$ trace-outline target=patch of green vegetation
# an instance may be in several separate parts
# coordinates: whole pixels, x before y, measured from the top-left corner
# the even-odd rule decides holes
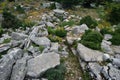
[[[90,77],[89,71],[84,71],[82,78],[84,80],[92,80],[91,75]]]
[[[3,43],[9,43],[11,40],[11,38],[8,38],[4,40]]]
[[[64,80],[65,76],[66,68],[64,65],[65,64],[61,64],[59,65],[54,68],[52,68],[48,70],[44,73],[42,77],[47,78],[49,80]]]
[[[71,27],[72,26],[75,24],[75,21],[71,20],[67,22],[65,21],[60,24],[60,27],[63,27],[67,25]]]
[[[103,39],[103,37],[100,33],[96,31],[89,30],[87,31],[86,31],[84,35],[82,37],[80,42],[87,47],[92,48],[90,49],[101,50],[101,43]]]
[[[16,5],[16,11],[20,13],[25,13],[23,6],[22,8],[21,5]]]
[[[106,17],[108,21],[109,21],[113,24],[118,24],[120,21],[120,4],[118,3],[112,2],[114,3],[110,3],[106,4],[105,9],[105,10],[107,14],[105,15],[108,17]]]
[[[52,28],[51,27],[47,27],[48,33],[54,35],[55,34],[55,30]]]
[[[120,45],[120,25],[119,23],[116,27],[114,32],[113,35],[112,39],[109,40],[111,41],[113,45]]]
[[[40,47],[34,43],[32,43],[32,46],[35,47]]]
[[[58,43],[62,42],[62,38],[61,38],[57,36],[49,35],[48,38],[53,42],[60,42]]]
[[[39,50],[42,52],[44,50],[44,46],[39,46]]]
[[[62,27],[58,27],[55,31],[55,35],[61,37],[65,37],[67,35],[67,31],[63,28]]]
[[[3,29],[0,25],[0,35],[1,37],[3,33]]]
[[[53,29],[50,27],[47,28],[49,34],[58,36],[59,37],[65,37],[67,33],[67,32],[63,27],[59,27],[55,29]]]
[[[2,22],[2,27],[5,28],[11,28],[15,29],[20,27],[22,23],[20,20],[9,11],[9,8],[5,8],[3,11],[3,18],[4,18]]]
[[[52,5],[48,8],[50,9],[53,10],[51,9],[56,9],[56,6],[54,2],[53,4],[50,4]]]
[[[107,34],[113,34],[113,31],[111,27],[105,27],[107,28],[102,28],[100,31],[100,32],[102,35]]]
[[[83,17],[80,21],[80,25],[85,24],[90,28],[93,29],[91,28],[96,28],[97,24],[98,25],[96,20],[92,19],[90,16],[87,16]]]

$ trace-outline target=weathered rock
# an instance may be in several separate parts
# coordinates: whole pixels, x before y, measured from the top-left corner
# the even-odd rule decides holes
[[[64,10],[56,9],[52,11],[56,14],[58,14],[62,15],[66,12]]]
[[[109,74],[112,79],[113,80],[120,80],[120,70],[117,69],[113,67],[110,67]]]
[[[96,76],[93,77],[97,80],[102,80],[101,75],[100,77],[100,72],[102,68],[98,63],[89,63],[88,66],[89,64],[89,68],[92,74]]]
[[[103,53],[95,50],[90,49],[79,43],[77,47],[77,51],[79,54],[80,58],[84,60],[85,61],[89,61],[87,62],[92,61],[103,61],[102,56],[103,58]]]
[[[22,40],[19,41],[15,40],[11,40],[11,46],[14,47],[18,47],[21,43],[22,45]]]
[[[53,11],[55,16],[58,17],[63,17],[64,19],[65,15],[65,11],[60,9],[56,9],[54,10]]]
[[[24,80],[26,73],[27,69],[26,64],[26,60],[27,59],[23,58],[19,60],[18,60],[14,66],[12,70],[12,71],[11,79],[9,80]]]
[[[104,36],[104,40],[107,40],[112,39],[112,35],[110,34],[105,34]]]
[[[114,58],[113,57],[112,62],[113,64],[119,67],[120,67],[120,59]]]
[[[60,58],[59,54],[55,53],[51,53],[45,54],[44,53],[28,61],[28,70],[27,75],[31,77],[36,77],[34,78],[40,77],[41,74],[47,70],[56,66],[60,64]]]
[[[109,70],[107,66],[103,66],[102,71],[101,69],[101,73],[103,76],[102,77],[106,80],[111,80],[111,79],[108,73],[109,73],[108,70]]]
[[[58,52],[59,44],[57,43],[51,43],[51,46],[50,51],[56,52],[57,53]]]
[[[33,37],[35,36],[31,37],[31,40],[36,44],[40,46],[44,46],[45,48],[50,46],[50,40],[46,37]]]
[[[86,24],[81,24],[83,25],[73,27],[72,33],[75,34],[80,34],[84,33],[86,32],[84,31],[89,29]]]
[[[39,52],[39,48],[37,47],[30,46],[28,49],[28,51],[34,54],[34,53]]]
[[[4,41],[4,40],[8,39],[12,39],[10,38],[12,37],[7,34],[2,34],[3,37],[0,38],[0,43],[1,45]]]
[[[103,57],[104,62],[105,61],[110,60],[110,55],[108,54],[104,54]]]
[[[102,48],[104,52],[111,54],[113,54],[113,52],[110,46],[111,44],[111,43],[105,40],[103,40],[101,44],[101,48]]]
[[[117,54],[120,54],[120,46],[112,46],[113,52]]]
[[[53,27],[54,29],[55,25],[53,23],[49,22],[48,22],[45,24],[49,27]]]
[[[67,35],[66,39],[68,44],[71,45],[72,45],[74,41],[73,37],[68,37]]]
[[[3,44],[1,45],[0,46],[0,53],[1,53],[9,49],[10,48],[10,44]]]
[[[23,40],[28,37],[28,36],[22,33],[12,32],[11,36],[13,40]]]
[[[7,55],[3,56],[3,57],[0,61],[0,80],[9,80],[9,79],[13,65],[15,62],[17,60],[21,58],[23,54],[23,51],[21,49],[17,48],[12,48],[14,49],[9,50]]]

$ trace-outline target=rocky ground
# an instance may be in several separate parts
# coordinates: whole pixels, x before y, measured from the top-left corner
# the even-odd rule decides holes
[[[81,40],[81,36],[85,33],[85,30],[89,30],[88,26],[86,24],[78,25],[77,23],[82,17],[78,15],[71,14],[67,11],[63,10],[60,4],[56,3],[56,9],[41,13],[41,15],[29,16],[28,19],[31,19],[36,18],[33,20],[37,22],[37,24],[31,28],[27,27],[26,30],[21,29],[17,29],[14,31],[9,29],[7,33],[3,34],[1,38],[0,39],[0,54],[2,55],[0,61],[0,80],[46,80],[48,79],[42,77],[42,74],[46,72],[48,69],[53,68],[61,64],[63,62],[67,70],[65,74],[65,80],[120,80],[120,69],[119,71],[120,65],[120,46],[116,46],[114,45],[109,41],[107,41],[113,37],[109,34],[105,34],[101,44],[101,46],[103,50],[102,51],[94,50],[91,49],[86,47],[80,43],[78,43],[75,45],[73,45],[75,41],[77,41]],[[61,19],[66,22],[73,20],[76,23],[73,25],[66,25],[62,27],[67,31],[67,35],[66,36],[59,39],[59,41],[54,42],[49,36],[48,27],[51,27],[52,29],[56,29],[60,26],[61,22]],[[52,4],[54,3],[43,3],[43,8],[51,7],[49,6]],[[30,12],[29,6],[25,7],[27,12]],[[42,9],[37,7],[36,10],[38,10]],[[98,29],[95,30],[99,31]],[[51,37],[54,38],[54,36]]]

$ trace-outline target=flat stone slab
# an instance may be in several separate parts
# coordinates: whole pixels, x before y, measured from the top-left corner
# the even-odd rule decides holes
[[[83,59],[83,60],[88,62],[93,61],[103,61],[103,57],[102,59],[103,55],[103,53],[99,51],[93,50],[89,48],[88,48],[83,45],[79,43],[77,47],[77,52],[78,52],[81,59]]]
[[[53,68],[58,65],[60,64],[60,58],[59,54],[55,53],[44,53],[28,61],[28,70],[27,74],[30,78],[31,77],[35,78],[40,77],[41,74],[47,70],[51,68]]]

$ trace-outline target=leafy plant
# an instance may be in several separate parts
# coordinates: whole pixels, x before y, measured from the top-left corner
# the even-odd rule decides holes
[[[43,75],[43,77],[48,79],[49,80],[64,80],[65,76],[66,69],[64,65],[62,64],[59,65],[54,68],[52,68],[46,71]]]
[[[80,21],[80,26],[81,24],[85,24],[90,28],[94,28],[98,25],[96,21],[97,20],[92,19],[90,16],[87,16],[83,17]]]
[[[103,39],[103,37],[100,33],[96,31],[95,31],[90,30],[86,31],[84,35],[83,34],[82,38],[80,42],[87,47],[92,48],[90,49],[100,50],[101,48],[101,43]]]

